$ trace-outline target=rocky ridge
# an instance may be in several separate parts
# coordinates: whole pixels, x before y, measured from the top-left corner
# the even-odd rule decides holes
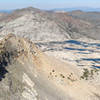
[[[88,21],[81,19],[77,19],[72,16],[71,16],[67,13],[56,13],[52,12],[44,11],[34,8],[33,8],[29,7],[31,8],[26,8],[18,10],[15,11],[11,13],[0,17],[0,36],[2,37],[7,34],[12,33],[19,36],[26,38],[26,37],[33,41],[59,41],[69,39],[84,38],[84,37],[87,38],[99,39],[99,33],[98,35],[99,29],[99,28],[95,30],[95,25],[89,21]],[[95,34],[97,35],[94,35]]]
[[[85,99],[92,100],[99,100],[100,90],[98,86],[99,86],[99,83],[98,83],[94,86],[85,80],[82,79],[81,81],[80,77],[81,73],[80,72],[76,66],[67,62],[66,63],[59,60],[51,56],[44,53],[30,41],[28,39],[20,38],[22,37],[17,37],[11,34],[11,35],[6,36],[2,41],[1,39],[0,46],[1,50],[0,55],[1,56],[0,61],[1,66],[0,69],[0,99],[3,100],[48,100],[59,100],[57,99],[64,100],[87,100]],[[81,91],[80,89],[81,87]]]

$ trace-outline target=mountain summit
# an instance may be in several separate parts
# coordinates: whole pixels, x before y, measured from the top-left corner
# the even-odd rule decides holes
[[[57,41],[69,39],[83,38],[86,37],[86,38],[99,39],[99,25],[100,24],[96,25],[90,21],[89,21],[72,16],[68,13],[57,13],[45,11],[34,8],[24,8],[22,9],[16,10],[9,14],[5,14],[1,16],[0,17],[0,35],[1,37],[7,34],[12,33],[19,36],[26,38],[26,37],[32,40],[33,41],[53,41],[57,40]],[[83,12],[82,14],[84,14]],[[98,28],[95,28],[96,27]]]

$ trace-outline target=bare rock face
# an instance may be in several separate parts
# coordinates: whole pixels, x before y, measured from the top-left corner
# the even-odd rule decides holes
[[[93,23],[83,20],[77,19],[68,15],[67,13],[56,13],[44,11],[34,8],[25,8],[23,9],[17,10],[11,13],[4,16],[0,17],[0,37],[2,37],[6,35],[7,34],[12,33],[18,36],[20,36],[26,38],[26,37],[30,39],[32,41],[59,41],[68,39],[73,38],[79,38],[83,37],[96,38],[93,35],[95,33],[95,29],[92,27],[95,27]],[[96,37],[100,34],[96,33]],[[92,29],[92,33],[91,31]],[[99,29],[98,30],[99,32]]]
[[[20,44],[20,39],[18,39],[12,35],[9,35],[8,37],[3,40],[1,45],[3,45],[2,50],[0,56],[1,54],[1,60],[0,65],[1,63],[0,70],[0,85],[1,83],[0,88],[0,100],[10,100],[8,99],[13,100],[37,100],[37,95],[38,95],[35,89],[34,88],[34,83],[25,72],[23,64],[20,59],[18,61],[19,56],[20,56],[25,53],[25,52],[22,46],[24,44]],[[12,42],[15,40],[15,43]],[[28,66],[27,67],[28,69]]]
[[[100,100],[100,69],[96,68],[100,66],[100,41],[98,40],[88,39],[91,38],[99,39],[99,24],[97,29],[98,31],[95,31],[95,26],[92,21],[88,21],[81,19],[77,19],[72,16],[70,16],[66,13],[62,13],[58,12],[57,13],[42,11],[38,9],[29,7],[31,8],[26,8],[17,10],[10,14],[0,14],[0,71],[0,100]],[[12,32],[14,34],[8,34]],[[81,39],[75,39],[79,37]],[[83,12],[78,12],[79,14]],[[32,42],[35,41],[35,44]],[[96,33],[96,35],[92,35]]]
[[[1,40],[0,45],[0,100],[99,100],[100,93],[100,89],[96,87],[98,87],[98,85],[93,86],[88,82],[81,80],[80,79],[80,72],[77,68],[77,67],[68,63],[65,63],[58,60],[53,57],[53,58],[50,56],[48,56],[45,54],[29,40],[23,38],[17,37],[11,34],[11,35],[6,36],[5,38]]]
[[[59,28],[59,27],[55,22],[54,20],[50,18],[51,14],[49,16],[46,12],[38,10],[39,9],[31,8],[25,8],[27,9],[17,10],[14,12],[13,13],[1,18],[1,22],[0,25],[2,28],[0,30],[1,36],[11,33],[18,35],[16,36],[26,37],[24,38],[28,37],[30,40],[35,41],[41,41],[46,40],[44,41],[51,40],[49,41],[54,40],[56,40],[54,39],[60,40],[68,38],[67,34],[64,34],[67,32],[65,32]]]

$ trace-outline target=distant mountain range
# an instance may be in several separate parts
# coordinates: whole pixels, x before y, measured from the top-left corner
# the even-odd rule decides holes
[[[75,7],[71,8],[55,8],[48,11],[64,11],[69,12],[79,10],[87,12],[100,12],[100,8],[96,8],[84,7]],[[7,9],[9,10],[0,10],[0,13],[10,13],[15,10],[11,10]]]
[[[0,10],[0,13],[10,13],[14,10]]]
[[[78,7],[74,8],[57,8],[50,10],[53,11],[68,11],[81,10],[87,12],[92,12],[97,11],[95,12],[100,12],[100,8],[95,8],[83,7]]]
[[[19,9],[12,12],[14,13],[6,14],[4,13],[0,15],[0,36],[2,36],[2,37],[7,34],[12,33],[19,36],[23,37],[27,38],[26,37],[33,41],[60,41],[68,39],[77,39],[86,37],[87,38],[97,39],[100,40],[100,12],[84,12],[79,10],[65,13],[58,13],[46,11],[41,10],[36,8],[29,7],[27,8]]]

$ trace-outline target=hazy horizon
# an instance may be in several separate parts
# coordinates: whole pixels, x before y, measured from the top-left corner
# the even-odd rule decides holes
[[[96,9],[100,9],[100,7],[96,8],[98,7],[64,7],[60,8],[62,7],[49,8],[50,9],[41,8],[33,6],[27,6],[25,7],[21,7],[8,9],[0,9],[1,10],[13,10],[20,9],[27,8],[31,7],[39,9],[47,10],[60,9],[66,9],[77,8],[75,9],[80,8],[84,8],[87,9],[85,8]],[[80,10],[81,9],[79,9],[79,10]]]

